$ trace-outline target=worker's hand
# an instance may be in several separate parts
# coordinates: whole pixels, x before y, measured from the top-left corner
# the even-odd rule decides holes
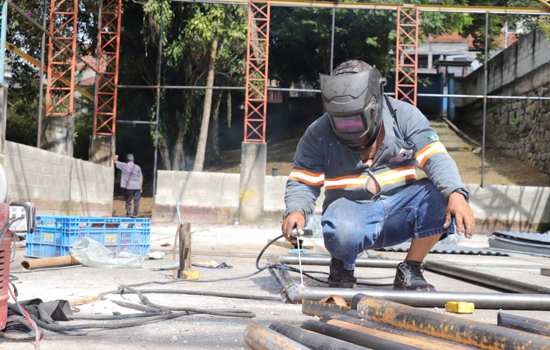
[[[453,192],[449,197],[444,226],[446,229],[450,227],[452,218],[455,218],[456,229],[457,233],[463,235],[468,238],[471,237],[475,229],[475,220],[472,209],[470,207],[465,197],[461,194],[457,192]]]
[[[116,163],[118,161],[119,157],[118,155],[114,155],[113,159],[113,163]]]
[[[284,236],[289,242],[294,243],[296,242],[296,238],[292,234],[293,229],[303,230],[305,226],[305,217],[303,213],[299,211],[293,211],[284,219],[282,225],[281,229]]]

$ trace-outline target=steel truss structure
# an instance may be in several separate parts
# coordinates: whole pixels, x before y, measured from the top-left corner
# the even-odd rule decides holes
[[[50,5],[49,37],[48,46],[48,58],[47,73],[48,83],[46,93],[46,117],[67,117],[73,115],[75,111],[74,99],[75,95],[76,68],[77,58],[77,40],[78,32],[77,27],[78,5],[78,0],[51,0]]]
[[[395,97],[400,100],[416,105],[417,99],[418,52],[419,36],[419,9],[415,6],[399,6],[397,10],[397,28],[395,70]]]
[[[266,137],[266,126],[268,95],[268,82],[270,15],[270,0],[265,1],[251,0],[248,3],[248,28],[247,41],[246,64],[245,103],[244,143],[265,143]]]
[[[93,136],[112,136],[116,134],[117,105],[120,52],[120,37],[122,17],[122,0],[101,0],[99,10],[98,50],[97,55],[97,67],[100,73],[96,78],[94,103]]]

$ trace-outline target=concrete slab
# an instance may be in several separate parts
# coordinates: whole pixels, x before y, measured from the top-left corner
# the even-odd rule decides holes
[[[90,332],[87,336],[73,337],[48,333],[40,346],[42,350],[77,349],[81,350],[177,349],[247,349],[242,337],[246,325],[255,322],[267,325],[275,320],[297,325],[309,318],[301,314],[301,306],[281,302],[244,300],[184,295],[164,295],[150,295],[151,300],[162,305],[216,308],[246,309],[257,314],[255,319],[235,319],[199,315],[127,329]],[[155,280],[165,282],[172,281],[172,272],[154,270],[155,268],[174,264],[169,253],[164,260],[147,261],[142,269],[101,269],[81,267],[23,273],[17,265],[24,251],[19,247],[11,270],[18,279],[15,283],[22,299],[39,297],[44,300],[65,299],[93,296],[121,285]],[[265,242],[279,234],[279,228],[275,226],[192,225],[194,262],[214,261],[229,263],[234,268],[221,270],[198,268],[203,280],[242,276],[255,271],[254,258]],[[548,277],[540,276],[540,267],[548,264],[548,259],[536,257],[487,257],[444,255],[431,255],[431,259],[443,260],[497,274],[518,277],[523,281],[535,283],[547,283]],[[151,285],[147,288],[184,289],[206,291],[231,292],[267,296],[278,296],[280,291],[277,283],[266,272],[253,277],[237,280],[208,283],[185,282],[160,286]],[[138,302],[134,295],[110,295],[107,300],[98,301],[80,307],[80,313],[95,314],[128,313],[133,311],[117,306],[108,300],[113,299]],[[427,272],[426,277],[441,291],[461,291],[482,292],[488,289]],[[153,249],[170,252],[175,230],[175,225],[154,226],[152,242]],[[357,276],[378,283],[392,283],[394,271],[390,269],[374,269],[364,268],[357,271]],[[497,310],[478,310],[472,315],[459,316],[484,322],[495,323]],[[4,343],[0,339],[0,349],[27,350],[32,346],[28,343]],[[514,311],[512,313],[550,321],[550,312],[530,312]],[[402,258],[405,254],[370,252],[368,254],[390,258]],[[288,254],[288,249],[274,246],[267,255]],[[312,241],[313,251],[317,253],[324,251],[320,241]],[[486,241],[482,236],[470,242],[474,246],[482,246]],[[316,270],[327,271],[326,267],[309,267]],[[317,282],[305,281],[311,286]]]

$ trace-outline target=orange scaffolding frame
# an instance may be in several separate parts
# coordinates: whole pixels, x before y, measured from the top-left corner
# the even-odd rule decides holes
[[[418,59],[419,27],[420,22],[419,10],[416,6],[399,6],[397,9],[397,30],[396,47],[395,70],[395,98],[408,102],[414,105],[417,103],[417,91]]]
[[[48,82],[46,92],[46,117],[67,117],[73,115],[75,111],[74,99],[75,93],[77,39],[78,29],[77,31],[78,0],[51,0],[50,7],[49,35],[48,46],[48,61],[47,68]]]
[[[245,101],[244,143],[266,143],[266,131],[268,94],[267,90],[268,86],[269,47],[270,29],[270,0],[265,1],[249,0],[248,5],[248,26],[246,60]]]
[[[120,54],[120,39],[122,16],[122,0],[101,0],[99,10],[99,20],[97,62],[97,68],[101,74],[96,74],[93,125],[93,136],[111,136],[116,134],[117,103],[118,91],[118,85]]]

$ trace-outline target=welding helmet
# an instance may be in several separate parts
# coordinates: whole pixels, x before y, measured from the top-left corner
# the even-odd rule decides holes
[[[370,147],[378,136],[382,122],[383,90],[385,81],[377,69],[360,60],[350,60],[339,65],[334,71],[332,75],[320,75],[321,92],[324,110],[328,114],[331,126],[339,140],[353,150],[358,151]]]

